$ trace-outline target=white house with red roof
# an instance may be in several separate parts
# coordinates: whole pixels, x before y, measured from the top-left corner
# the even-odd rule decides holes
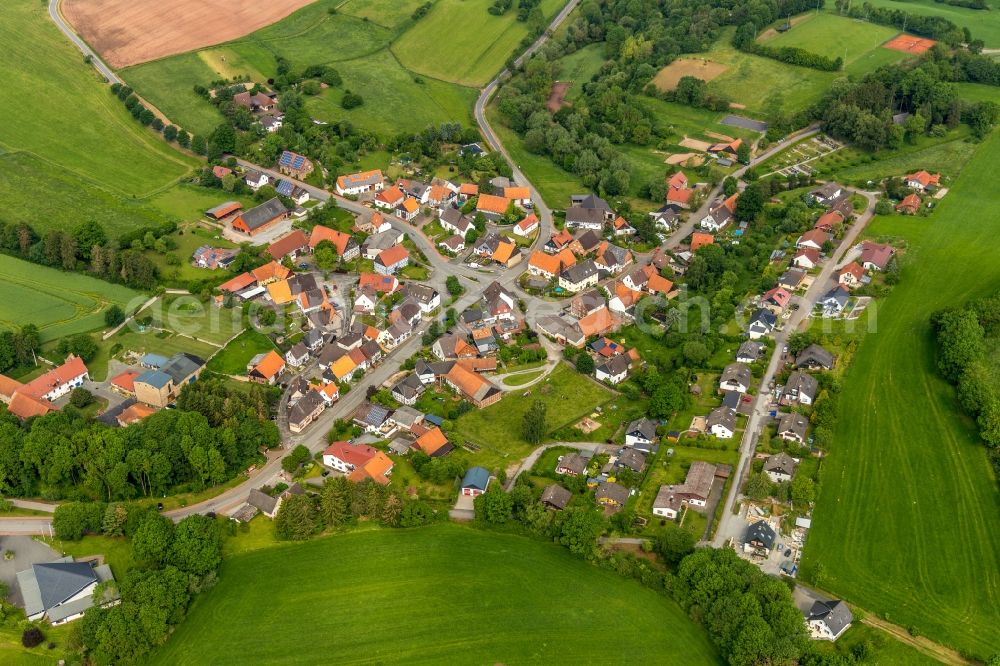
[[[517,236],[524,237],[530,236],[533,233],[539,228],[539,218],[532,212],[513,226],[513,234]]]
[[[929,187],[936,187],[940,185],[940,174],[931,174],[923,169],[905,177],[905,181],[907,186],[916,190],[923,191]]]

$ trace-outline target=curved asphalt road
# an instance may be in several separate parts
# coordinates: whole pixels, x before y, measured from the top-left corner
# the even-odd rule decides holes
[[[119,83],[124,84],[124,82],[72,28],[60,13],[60,0],[50,0],[48,6],[48,13],[55,24],[80,51],[86,56],[90,56],[92,64],[109,83]]]

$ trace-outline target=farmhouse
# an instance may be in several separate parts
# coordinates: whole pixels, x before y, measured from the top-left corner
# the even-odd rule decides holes
[[[484,467],[475,466],[468,469],[463,479],[461,486],[461,494],[464,496],[476,497],[485,493],[490,481],[490,474]]]
[[[918,194],[912,193],[904,197],[899,204],[895,205],[895,210],[903,214],[914,215],[919,211],[921,204],[921,200]]]
[[[578,206],[573,206],[566,210],[566,229],[576,229],[593,230],[598,232],[602,230],[606,220],[604,211],[596,208],[585,208]]]
[[[336,192],[341,196],[362,194],[371,191],[378,192],[384,188],[384,177],[381,171],[377,169],[339,176],[336,183]]]
[[[822,204],[829,204],[834,202],[844,194],[843,188],[836,183],[825,183],[822,187],[821,187],[809,193],[808,198],[815,202]]]
[[[206,216],[215,220],[220,220],[242,209],[242,204],[237,201],[228,201],[211,208],[204,212]]]
[[[514,235],[522,237],[527,237],[539,229],[539,221],[536,215],[531,213],[514,225],[513,230]]]
[[[89,372],[81,358],[70,354],[62,364],[26,384],[0,374],[0,400],[6,404],[9,413],[21,419],[42,415],[58,408],[51,402],[65,395],[89,380]]]
[[[278,161],[278,168],[281,173],[300,179],[311,173],[314,167],[311,161],[304,156],[287,150],[280,154]]]
[[[445,376],[446,383],[459,393],[467,400],[480,409],[498,402],[502,398],[503,392],[483,377],[459,364],[455,364]]]
[[[784,452],[768,457],[764,463],[763,470],[774,483],[788,482],[792,480],[799,462]]]
[[[936,187],[940,185],[940,174],[931,174],[923,169],[905,177],[906,186],[919,191],[923,191],[930,187]]]
[[[576,256],[568,249],[563,249],[557,254],[549,254],[539,251],[535,251],[529,259],[528,266],[528,272],[532,275],[543,277],[552,280],[564,270],[576,264]]]
[[[738,194],[734,194],[711,208],[707,215],[699,221],[699,226],[709,232],[717,232],[727,225],[734,217]]]
[[[254,112],[271,111],[276,107],[277,103],[276,98],[268,95],[262,92],[251,93],[249,90],[233,95],[232,101],[234,105],[239,106]]]
[[[252,236],[270,228],[288,217],[289,212],[277,197],[275,197],[260,205],[238,215],[232,222],[232,228],[236,231]]]
[[[818,382],[814,377],[806,373],[798,371],[795,371],[790,374],[788,379],[785,384],[782,394],[781,404],[786,405],[791,405],[797,403],[804,405],[811,405],[815,399],[818,389]]]
[[[329,467],[347,475],[350,480],[359,481],[369,478],[384,486],[389,483],[388,477],[391,473],[394,464],[382,452],[370,446],[339,441],[332,444],[324,450],[322,457],[324,466]]]
[[[309,201],[309,195],[307,191],[299,187],[289,180],[281,180],[277,185],[275,189],[277,194],[290,198],[296,204],[301,205]]]
[[[473,227],[472,221],[458,210],[453,208],[448,208],[441,212],[439,216],[439,222],[442,228],[464,238]]]
[[[92,562],[76,562],[73,557],[65,557],[53,562],[35,564],[29,569],[17,572],[16,577],[28,621],[46,620],[55,626],[81,618],[85,611],[95,605],[94,594],[99,584],[115,581],[109,565]],[[117,605],[119,596],[112,588],[104,592],[100,606]]]
[[[137,401],[156,407],[165,407],[174,402],[184,386],[197,380],[201,373],[204,361],[198,357],[187,353],[177,353],[157,369],[151,369],[136,377],[133,384]]]

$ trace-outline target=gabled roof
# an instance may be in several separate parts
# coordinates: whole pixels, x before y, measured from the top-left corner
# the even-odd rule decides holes
[[[504,197],[486,194],[480,194],[477,201],[476,210],[488,212],[501,215],[505,214],[510,203],[508,199]]]
[[[503,189],[503,197],[509,200],[531,200],[531,195],[528,187],[514,186],[516,187],[507,187]]]
[[[285,368],[285,361],[280,354],[272,350],[267,353],[252,369],[256,373],[266,379],[270,379],[278,375]]]
[[[791,297],[791,293],[779,286],[773,288],[764,294],[761,298],[762,302],[770,302],[782,308],[786,307],[790,301]]]
[[[467,488],[485,491],[488,485],[490,476],[489,472],[484,467],[475,466],[468,469],[462,481],[462,489]]]
[[[912,174],[907,175],[905,179],[908,182],[919,182],[924,187],[931,185],[939,185],[940,181],[940,174],[931,174],[925,170],[921,170]]]
[[[854,620],[853,615],[845,602],[840,600],[823,601],[817,600],[811,608],[808,617],[808,621],[820,621],[824,623],[835,636],[840,634]]]
[[[281,238],[268,246],[267,253],[275,260],[280,260],[287,255],[299,249],[307,246],[309,242],[303,231],[296,229]]]
[[[397,278],[391,275],[381,275],[373,273],[361,273],[359,281],[359,289],[371,288],[380,293],[392,293],[399,288],[399,283]]]
[[[439,427],[434,427],[426,432],[416,439],[414,446],[426,454],[431,456],[440,449],[448,444],[448,440]]]
[[[374,185],[383,182],[383,176],[381,170],[370,170],[362,172],[340,176],[337,180],[338,187],[342,189],[349,189],[354,187]]]
[[[250,273],[248,272],[239,275],[221,284],[218,288],[222,291],[233,293],[238,292],[256,283],[255,277]]]
[[[715,240],[714,235],[702,232],[693,232],[691,238],[690,251],[694,252],[698,249],[706,245],[714,244]]]
[[[565,248],[557,254],[551,255],[541,251],[537,250],[533,253],[529,259],[529,266],[551,275],[557,275],[566,268],[573,266],[576,262],[576,256],[569,249]]]
[[[409,259],[409,251],[402,245],[395,245],[379,253],[376,259],[376,262],[386,267],[391,267]]]
[[[84,589],[98,580],[93,568],[88,562],[80,562],[64,561],[32,565],[32,569],[37,581],[43,607],[47,610],[68,600]]]
[[[277,196],[271,199],[255,207],[240,214],[237,219],[243,223],[248,229],[252,231],[270,222],[276,218],[289,212]]]
[[[272,261],[251,271],[252,277],[259,283],[274,280],[282,280],[286,278],[290,275],[291,271],[280,263],[272,260]]]
[[[769,549],[773,546],[777,535],[772,527],[766,521],[762,520],[750,526],[747,531],[745,540],[748,542],[762,543],[765,547]]]
[[[308,243],[310,248],[315,249],[318,244],[325,240],[330,242],[334,245],[339,255],[343,255],[352,239],[349,234],[321,225],[315,225],[312,229]]]
[[[749,367],[742,363],[737,362],[727,365],[723,371],[720,380],[721,383],[727,383],[736,382],[742,386],[749,386],[752,380],[752,372]]]

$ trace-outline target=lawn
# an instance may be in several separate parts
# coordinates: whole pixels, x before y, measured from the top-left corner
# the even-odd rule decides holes
[[[28,323],[37,325],[43,341],[97,329],[104,327],[103,313],[110,304],[117,304],[128,310],[135,308],[146,299],[141,294],[128,288],[86,276],[37,265],[5,255],[0,255],[0,281],[4,283],[3,296],[0,300],[0,327],[13,328]]]
[[[882,65],[902,60],[907,55],[899,51],[883,48],[882,44],[899,34],[897,29],[835,15],[831,13],[810,13],[788,31],[765,40],[768,46],[777,48],[786,47],[797,47],[813,53],[831,58],[843,57],[846,72],[861,74]]]
[[[41,235],[53,229],[73,230],[83,221],[94,219],[99,220],[109,236],[114,237],[137,227],[161,225],[169,218],[145,202],[123,196],[97,186],[92,182],[59,165],[27,152],[0,153],[0,204],[4,209],[17,212],[17,221],[25,222]]]
[[[917,15],[942,17],[953,22],[960,27],[965,27],[969,28],[974,39],[982,39],[987,47],[1000,47],[1000,18],[997,14],[995,3],[990,3],[992,10],[976,10],[939,3],[932,0],[908,0],[904,3],[894,0],[867,0],[875,7],[906,11]]]
[[[487,12],[492,0],[438,0],[428,14],[394,42],[391,49],[400,62],[410,70],[427,76],[468,86],[482,87],[501,70],[509,57],[522,49],[520,43],[528,34],[528,24],[516,20],[516,11],[512,10],[501,16],[495,16]],[[546,18],[554,16],[563,4],[562,0],[541,0],[540,6]]]
[[[843,381],[840,412],[833,445],[822,471],[822,485],[802,568],[824,565],[820,585],[869,610],[942,643],[983,658],[1000,650],[1000,569],[1000,516],[997,512],[997,483],[973,424],[963,416],[953,390],[937,374],[929,318],[934,311],[995,292],[1000,280],[1000,265],[995,260],[993,219],[1000,210],[1000,194],[993,185],[993,156],[1000,147],[1000,135],[995,134],[982,145],[935,213],[929,218],[880,217],[873,222],[871,233],[904,237],[910,244],[900,283],[879,309],[877,331],[866,334]]]
[[[521,426],[524,413],[539,399],[547,406],[546,423],[549,431],[573,424],[598,406],[606,403],[614,396],[611,391],[581,375],[569,365],[562,363],[545,380],[521,392],[508,392],[500,402],[484,409],[467,413],[455,421],[455,432],[464,440],[469,440],[483,448],[471,457],[475,462],[492,467],[522,458],[535,447],[521,439]]]
[[[273,342],[265,335],[253,329],[248,329],[235,338],[211,359],[207,366],[209,370],[223,374],[236,375],[245,375],[249,361],[257,354],[267,352],[275,349]]]
[[[607,660],[608,640],[613,637],[614,660],[624,663],[707,664],[720,663],[702,630],[691,623],[673,602],[635,583],[585,564],[558,546],[454,525],[441,525],[417,530],[377,530],[357,532],[240,554],[224,561],[218,585],[199,596],[184,623],[150,661],[154,664],[224,662],[251,647],[254,661],[264,663],[583,663]],[[270,609],[267,629],[263,632],[258,621],[261,608]],[[305,626],[311,638],[302,640]]]
[[[605,55],[604,44],[596,43],[587,46],[559,60],[560,67],[559,80],[573,82],[566,94],[565,99],[570,102],[578,98],[582,93],[583,85],[589,82],[598,72],[605,61]]]
[[[58,552],[78,558],[96,555],[103,555],[106,563],[110,566],[116,579],[121,580],[129,570],[135,566],[131,547],[125,537],[87,536],[78,541],[62,541],[54,538],[48,539],[43,539],[48,545]]]
[[[338,67],[345,84],[339,88],[331,88],[307,100],[307,108],[314,117],[331,121],[343,118],[385,136],[391,136],[401,131],[418,131],[429,125],[438,125],[445,122],[459,122],[468,127],[474,125],[471,114],[477,92],[473,89],[431,79],[417,77],[405,69],[387,49]],[[345,111],[339,103],[346,89],[361,94],[365,101],[362,106]]]
[[[119,100],[113,96],[76,49],[58,30],[47,16],[46,6],[35,0],[11,0],[4,4],[4,19],[0,24],[0,43],[6,44],[4,90],[8,102],[0,106],[0,149],[28,151],[64,169],[92,180],[105,188],[127,195],[145,195],[165,186],[187,173],[196,162],[171,149],[158,135],[134,121]]]
[[[548,206],[559,209],[568,208],[571,195],[590,191],[576,175],[566,171],[544,156],[534,154],[527,150],[521,138],[512,130],[503,125],[500,115],[491,104],[486,111],[492,127],[510,154],[512,159],[524,172],[538,190]]]
[[[245,329],[245,322],[240,308],[220,308],[191,296],[168,296],[163,297],[144,311],[141,318],[151,317],[150,327],[182,335],[220,348],[235,335]]]
[[[520,386],[533,381],[543,374],[544,370],[539,370],[534,372],[530,372],[505,378],[504,383],[508,386]]]

